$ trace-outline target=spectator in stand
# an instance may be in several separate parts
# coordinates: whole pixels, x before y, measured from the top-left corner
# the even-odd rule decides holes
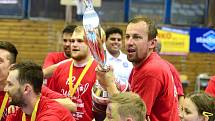
[[[193,93],[185,97],[184,103],[184,107],[182,115],[180,117],[182,121],[215,121],[215,98],[206,94],[201,92],[202,93]]]
[[[10,97],[11,101],[10,103],[16,106],[17,106],[21,107],[14,113],[12,113],[8,115],[6,120],[9,121],[21,121],[25,120],[30,121],[43,121],[47,120],[60,121],[75,121],[70,112],[70,111],[55,101],[48,98],[44,96],[41,96],[41,90],[43,82],[43,74],[42,67],[34,63],[30,62],[23,62],[13,65],[10,69],[10,71],[7,80],[7,84],[4,89],[8,94],[11,98]]]
[[[150,118],[151,121],[179,121],[178,106],[177,91],[174,87],[174,84],[171,72],[168,65],[165,60],[161,59],[159,55],[155,52],[153,52],[157,42],[156,38],[157,34],[157,30],[154,23],[150,19],[146,17],[136,17],[130,20],[127,26],[125,37],[125,47],[128,53],[127,56],[128,60],[133,63],[133,68],[129,78],[129,82],[131,87],[131,91],[136,93],[140,95],[140,96],[144,101],[146,105],[147,109],[146,115],[148,120]],[[97,79],[102,87],[107,90],[110,96],[116,93],[119,93],[114,82],[115,78],[113,74],[113,70],[105,71],[100,67],[98,66],[96,70],[97,72]]]
[[[71,38],[74,30],[76,26],[77,25],[69,25],[65,27],[62,33],[63,45],[63,50],[65,51],[61,52],[52,52],[48,53],[48,54],[45,59],[44,61],[43,68],[43,69],[47,69],[47,67],[51,67],[49,66],[56,64],[60,62],[62,63],[61,61],[68,59],[71,57],[71,49],[70,51]],[[47,85],[49,85],[49,81],[51,80],[51,76],[53,71],[56,67],[52,68],[51,69],[51,74],[48,74],[44,73],[45,75],[45,77],[50,77],[50,78],[47,79]]]
[[[137,94],[129,92],[125,92],[123,93],[115,94],[110,98],[110,102],[108,105],[106,113],[107,113],[107,117],[106,117],[105,121],[145,121],[146,113],[146,107],[144,103],[141,98]]]
[[[205,90],[206,93],[214,97],[215,97],[215,76],[212,76],[208,83],[208,85],[206,89]]]

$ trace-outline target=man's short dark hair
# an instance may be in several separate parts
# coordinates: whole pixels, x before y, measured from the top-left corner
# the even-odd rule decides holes
[[[110,35],[113,34],[121,34],[119,35],[123,36],[123,33],[121,29],[116,27],[113,27],[106,29],[105,33],[106,35],[106,41]]]
[[[43,83],[43,71],[41,66],[29,61],[25,61],[27,62],[21,62],[14,65],[10,68],[11,72],[13,70],[18,70],[18,80],[20,84],[24,84],[28,83],[33,86],[33,89],[36,94],[39,94],[41,92],[41,88]]]
[[[69,25],[65,27],[63,31],[63,35],[65,33],[73,33],[75,29],[77,26],[75,25]]]
[[[5,41],[0,41],[0,49],[2,49],[6,50],[10,53],[10,57],[9,58],[11,64],[16,62],[16,57],[17,59],[18,52],[16,48],[12,43]]]

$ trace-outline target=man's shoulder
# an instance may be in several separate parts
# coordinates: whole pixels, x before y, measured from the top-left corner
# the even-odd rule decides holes
[[[64,52],[49,52],[47,56],[55,56],[60,55],[64,55]]]
[[[68,110],[65,108],[57,102],[55,100],[51,99],[47,98],[49,97],[42,96],[40,99],[39,108],[40,106],[40,112],[47,112],[47,113],[51,112],[49,113],[53,112],[57,112],[61,110]]]
[[[42,96],[41,99],[40,103],[39,105],[40,109],[38,117],[40,120],[43,119],[49,118],[50,119],[59,119],[67,117],[68,118],[70,117],[72,120],[72,116],[69,111],[70,110],[68,110],[64,107],[55,101],[46,97]]]

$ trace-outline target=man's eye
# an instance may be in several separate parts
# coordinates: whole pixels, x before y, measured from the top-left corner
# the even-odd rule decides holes
[[[189,110],[185,109],[185,113],[187,114],[191,114],[191,112]]]
[[[131,36],[127,35],[126,34],[125,39],[129,39],[130,37]]]
[[[135,35],[134,34],[133,39],[139,40],[137,39],[142,39],[142,37],[137,35]]]

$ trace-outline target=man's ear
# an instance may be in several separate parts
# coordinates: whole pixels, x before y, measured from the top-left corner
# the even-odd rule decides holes
[[[33,91],[33,87],[29,84],[24,84],[23,87],[23,91],[24,95],[28,95]]]
[[[157,45],[157,40],[158,39],[154,38],[150,40],[150,48],[154,49]]]

